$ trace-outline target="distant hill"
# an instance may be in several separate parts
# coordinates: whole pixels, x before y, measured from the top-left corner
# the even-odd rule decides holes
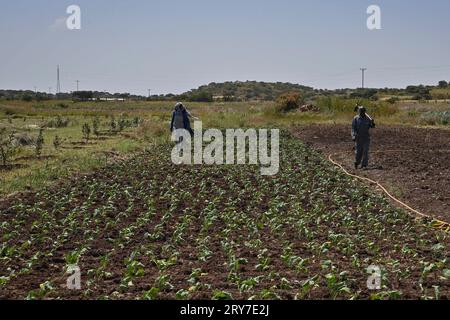
[[[313,96],[315,91],[313,88],[297,84],[277,82],[273,83],[253,81],[245,81],[247,82],[235,81],[237,82],[212,83],[201,86],[198,88],[182,94],[179,97],[180,100],[196,101],[211,101],[215,100],[232,101],[274,101],[280,94],[291,91],[301,91],[305,97]]]
[[[312,102],[319,97],[336,96],[345,98],[379,100],[388,100],[394,103],[399,100],[417,100],[450,99],[450,82],[442,80],[437,86],[425,85],[412,85],[403,89],[397,88],[354,88],[336,89],[332,90],[324,89],[317,89],[299,84],[276,82],[241,81],[218,83],[213,82],[188,91],[179,95],[171,94],[162,94],[149,97],[124,93],[115,93],[92,91],[77,92],[71,93],[50,94],[43,92],[36,92],[29,90],[0,90],[0,100],[14,100],[37,101],[53,99],[71,99],[78,100],[81,93],[89,96],[89,100],[102,100],[109,99],[161,101],[192,101],[197,102],[228,101],[274,101],[282,94],[288,92],[299,92],[307,103]]]

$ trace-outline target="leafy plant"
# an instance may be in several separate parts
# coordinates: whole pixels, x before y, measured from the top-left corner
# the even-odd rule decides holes
[[[112,115],[111,118],[109,126],[110,126],[110,131],[111,133],[115,133],[117,130],[117,126],[116,121],[114,115]]]
[[[62,142],[58,135],[55,135],[54,139],[53,140],[53,145],[55,149],[56,150],[58,151],[62,143]]]
[[[233,298],[231,294],[225,291],[217,290],[213,291],[212,300],[232,300]]]
[[[98,117],[94,117],[92,125],[94,135],[98,138],[100,134],[99,127],[100,129],[100,119]]]
[[[276,105],[276,110],[279,112],[288,112],[297,109],[303,104],[304,104],[304,99],[301,94],[300,92],[289,92],[287,93],[282,94],[277,98]]]
[[[91,132],[91,129],[89,124],[88,123],[84,123],[82,127],[82,131],[83,137],[85,141],[86,145],[89,141],[90,136]]]
[[[14,135],[15,134],[11,133],[7,134],[5,128],[1,128],[0,131],[0,154],[3,166],[7,165],[10,159],[18,150],[18,146],[15,140]]]
[[[160,291],[160,289],[155,287],[152,287],[152,288],[144,293],[143,298],[147,300],[156,300]]]
[[[42,153],[43,146],[45,141],[44,142],[43,131],[42,127],[39,131],[38,137],[36,138],[35,147],[35,153],[38,158],[40,158]]]

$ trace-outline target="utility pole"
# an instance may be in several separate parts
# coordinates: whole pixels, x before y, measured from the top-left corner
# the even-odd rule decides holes
[[[60,68],[58,64],[57,66],[57,83],[56,92],[57,96],[61,91],[60,80]]]
[[[37,94],[37,87],[35,85],[34,88],[35,94]]]
[[[151,96],[151,89],[148,89],[148,98],[152,97]]]
[[[365,71],[368,69],[366,68],[360,68],[360,69],[362,72],[362,89],[366,88],[365,87]]]
[[[49,87],[48,94],[49,92],[49,96],[50,95],[52,91],[52,87]]]
[[[77,80],[76,79],[77,87],[77,93],[79,90],[79,82],[81,81]]]

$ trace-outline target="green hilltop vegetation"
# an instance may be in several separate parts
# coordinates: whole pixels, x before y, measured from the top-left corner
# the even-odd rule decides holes
[[[177,96],[169,95],[168,98],[176,97],[178,100],[187,101],[208,102],[217,101],[234,102],[257,101],[275,101],[283,94],[295,92],[299,93],[305,101],[312,102],[318,98],[331,96],[335,97],[355,99],[368,99],[373,101],[382,100],[386,100],[392,103],[402,100],[417,100],[450,99],[450,84],[446,81],[440,81],[438,85],[434,86],[428,85],[411,85],[404,88],[367,88],[363,89],[359,88],[354,89],[348,88],[331,90],[325,89],[318,89],[298,84],[278,82],[236,81],[235,82],[211,83],[189,91]]]
[[[235,81],[237,82],[211,83],[200,87],[180,95],[181,100],[210,101],[214,100],[233,101],[252,101],[256,100],[261,101],[274,101],[279,96],[284,93],[294,91],[300,92],[305,96],[312,96],[318,91],[310,87],[297,84],[277,82],[273,83],[266,82],[250,81],[240,82],[242,81]]]
[[[444,80],[435,85],[411,85],[404,88],[348,88],[331,90],[325,89],[315,89],[311,87],[298,84],[279,82],[241,81],[218,83],[213,82],[180,94],[162,94],[149,97],[124,93],[115,93],[92,91],[83,91],[68,93],[61,93],[56,96],[52,94],[27,90],[0,90],[0,100],[7,100],[40,101],[56,99],[61,100],[91,101],[96,100],[132,100],[165,101],[211,102],[218,101],[228,102],[275,101],[282,95],[288,93],[299,93],[306,102],[312,103],[319,98],[326,97],[337,97],[347,99],[365,99],[373,101],[381,100],[393,103],[404,101],[450,100],[450,83]]]

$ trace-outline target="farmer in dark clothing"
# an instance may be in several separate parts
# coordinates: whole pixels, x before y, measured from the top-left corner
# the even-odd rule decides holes
[[[175,139],[178,150],[182,149],[183,137],[183,131],[177,129],[183,129],[188,131],[192,136],[194,133],[191,127],[190,118],[199,119],[191,115],[182,103],[176,103],[172,116],[170,128],[171,132],[175,132]]]
[[[365,169],[368,167],[369,158],[370,138],[370,134],[369,132],[371,128],[375,128],[375,122],[371,117],[366,114],[366,109],[363,107],[358,107],[359,115],[353,119],[352,128],[352,138],[356,145],[356,151],[355,168],[357,169],[362,161],[362,168]]]
[[[182,103],[177,103],[175,106],[172,116],[171,125],[170,129],[172,132],[177,129],[184,129],[188,131],[192,134],[193,134],[193,130],[192,130],[190,122],[190,118],[197,119],[199,119],[193,116],[192,116]]]

